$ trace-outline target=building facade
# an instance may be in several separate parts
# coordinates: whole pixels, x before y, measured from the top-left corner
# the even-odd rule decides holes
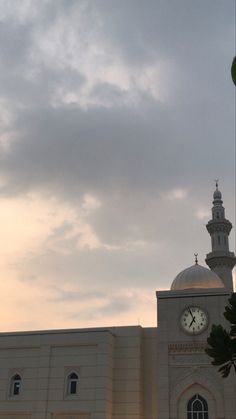
[[[207,256],[206,261],[210,269],[200,266],[196,258],[195,264],[179,273],[174,280],[170,290],[157,292],[157,327],[144,328],[140,326],[9,333],[0,333],[0,419],[236,419],[236,377],[233,371],[227,379],[223,379],[212,365],[204,350],[211,325],[220,323],[227,327],[223,316],[224,308],[233,289],[232,270],[235,263],[235,255],[229,251],[228,236],[232,227],[231,223],[226,219],[221,195],[217,184],[213,199],[212,218],[207,225],[207,229],[211,236],[212,250]]]

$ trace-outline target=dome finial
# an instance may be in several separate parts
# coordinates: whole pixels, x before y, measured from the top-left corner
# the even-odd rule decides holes
[[[215,184],[216,188],[213,194],[213,204],[217,203],[218,205],[219,201],[222,205],[222,195],[219,189],[218,190],[219,179],[215,179]]]
[[[199,264],[198,263],[198,253],[194,253],[195,259],[195,265]]]

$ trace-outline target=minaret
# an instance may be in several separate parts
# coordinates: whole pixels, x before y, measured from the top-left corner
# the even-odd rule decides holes
[[[228,237],[232,228],[231,222],[225,218],[225,210],[223,206],[222,195],[218,188],[218,181],[216,181],[216,189],[213,196],[212,219],[207,223],[206,227],[211,237],[212,251],[206,255],[206,259],[205,260],[210,269],[214,271],[222,280],[226,288],[233,292],[233,287],[232,270],[236,263],[236,259],[234,253],[229,251],[229,244]]]

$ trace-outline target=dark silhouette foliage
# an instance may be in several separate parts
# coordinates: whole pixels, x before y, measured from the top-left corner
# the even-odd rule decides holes
[[[231,69],[231,73],[232,79],[235,85],[236,85],[236,56],[235,56],[232,63]]]
[[[225,308],[224,316],[230,324],[229,331],[225,330],[221,325],[213,325],[211,331],[210,335],[207,340],[208,346],[205,351],[213,360],[212,365],[222,366],[217,370],[221,373],[223,378],[226,378],[229,374],[231,370],[231,367],[233,367],[236,373],[236,293],[233,293],[229,299],[229,304]]]

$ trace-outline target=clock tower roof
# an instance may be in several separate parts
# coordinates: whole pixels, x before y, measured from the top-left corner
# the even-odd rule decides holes
[[[171,286],[171,290],[199,289],[200,288],[223,288],[224,286],[222,281],[216,273],[207,268],[200,265],[196,262],[196,263],[180,272],[176,277],[173,282]]]

